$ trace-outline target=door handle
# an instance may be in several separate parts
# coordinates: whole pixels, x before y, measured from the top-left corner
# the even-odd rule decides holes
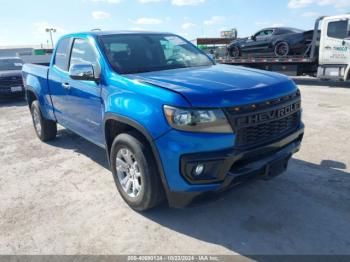
[[[62,83],[62,87],[65,89],[69,90],[71,87],[69,83]]]

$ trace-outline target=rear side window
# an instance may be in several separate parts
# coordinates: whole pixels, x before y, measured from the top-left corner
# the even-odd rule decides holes
[[[342,39],[346,38],[350,36],[349,23],[349,21],[347,20],[343,20],[341,21],[331,22],[328,24],[328,28],[327,33],[328,37],[336,38],[338,39]]]
[[[70,39],[68,38],[64,38],[66,39],[62,39],[58,44],[56,53],[54,61],[54,65],[62,70],[67,71],[68,69],[69,57],[69,53]]]
[[[274,31],[272,30],[263,30],[256,34],[256,37],[265,37],[270,36],[272,35]]]

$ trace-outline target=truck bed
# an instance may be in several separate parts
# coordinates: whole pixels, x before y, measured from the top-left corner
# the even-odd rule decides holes
[[[35,76],[39,78],[44,78],[47,82],[47,78],[49,70],[49,66],[44,65],[30,64],[24,64],[22,70],[24,73],[29,74]]]
[[[38,99],[41,105],[42,112],[44,116],[48,119],[54,120],[55,118],[53,111],[53,107],[50,96],[51,94],[49,87],[48,74],[49,76],[49,68],[48,66],[32,64],[25,64],[22,69],[23,78],[25,79],[25,90],[30,91],[34,93],[39,95]]]

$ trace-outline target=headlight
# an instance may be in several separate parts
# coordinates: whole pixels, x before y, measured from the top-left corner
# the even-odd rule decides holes
[[[213,133],[234,133],[224,114],[222,110],[216,109],[199,109],[197,110],[180,108],[176,108],[168,106],[164,106],[164,110],[166,118],[169,124],[175,129],[179,130],[192,132]]]

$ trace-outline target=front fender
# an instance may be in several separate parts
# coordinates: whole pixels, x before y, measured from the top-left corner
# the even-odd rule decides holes
[[[143,127],[149,133],[153,140],[154,140],[171,130],[171,128],[166,119],[163,110],[164,105],[183,107],[190,107],[189,103],[178,93],[159,87],[124,77],[118,75],[110,78],[110,84],[103,89],[102,94],[102,99],[104,100],[105,110],[105,115],[112,114],[120,116],[131,120]]]

